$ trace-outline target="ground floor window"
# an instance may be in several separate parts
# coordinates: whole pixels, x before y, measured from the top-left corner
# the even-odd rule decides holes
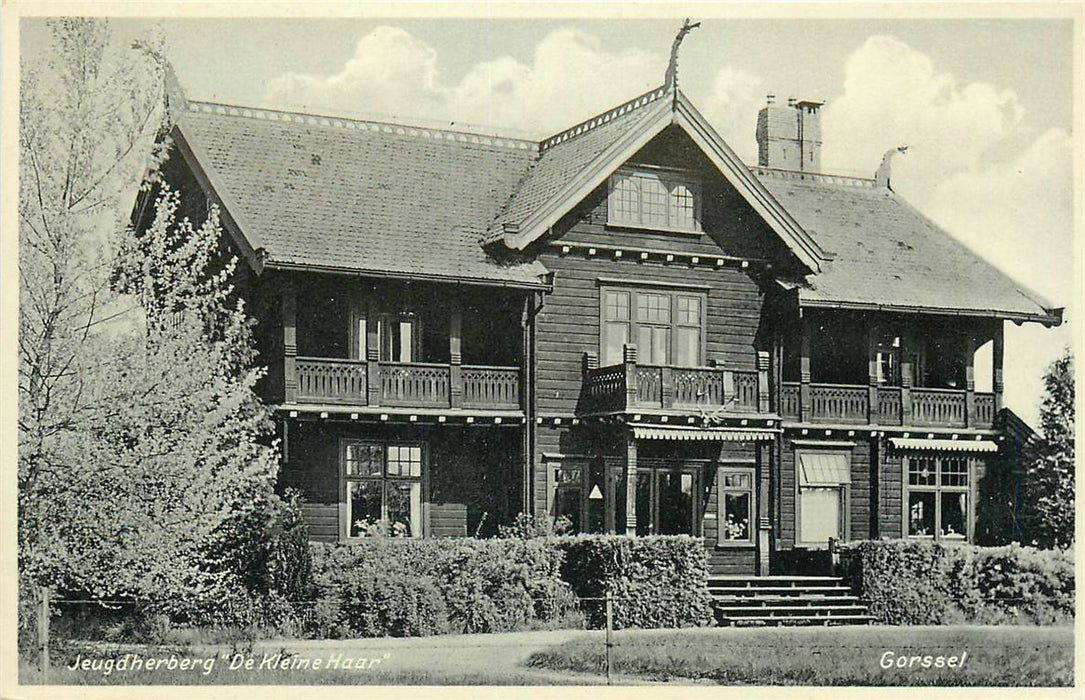
[[[847,500],[850,481],[851,452],[818,450],[801,450],[796,453],[798,492],[798,531],[796,539],[801,546],[826,547],[830,539],[839,540],[847,538]]]
[[[718,471],[718,543],[732,545],[753,544],[753,524],[755,517],[754,468],[720,467]]]
[[[652,467],[637,469],[636,494],[636,535],[676,535],[680,534],[695,535],[699,533],[698,472],[693,469],[682,469]]]
[[[969,539],[970,525],[972,521],[970,497],[972,465],[970,459],[964,456],[911,455],[903,457],[904,469],[907,474],[905,495],[907,536],[914,538],[923,538],[947,541],[965,541]]]
[[[343,444],[343,466],[342,473],[346,518],[346,537],[357,538],[384,535],[396,537],[422,537],[422,448],[420,444],[371,442],[350,440]]]

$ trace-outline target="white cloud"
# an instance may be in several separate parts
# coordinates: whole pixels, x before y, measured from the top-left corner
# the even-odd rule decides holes
[[[653,87],[665,59],[659,55],[630,47],[616,52],[604,50],[598,37],[573,29],[556,29],[537,45],[531,65],[506,56],[473,65],[457,84],[442,83],[436,50],[398,27],[381,26],[358,41],[353,57],[334,75],[317,76],[288,73],[269,82],[265,95],[267,102],[287,106],[305,105],[309,108],[476,124],[529,131],[544,134],[556,131]]]
[[[758,111],[763,105],[764,82],[760,77],[741,69],[725,67],[716,72],[708,97],[697,103],[708,119],[724,139],[746,163],[757,163],[757,148],[755,134]]]
[[[903,171],[922,171],[925,181],[931,183],[956,172],[976,166],[990,150],[1020,125],[1025,111],[1015,93],[986,83],[974,82],[963,85],[954,75],[938,72],[930,58],[892,36],[872,36],[849,57],[846,64],[843,95],[831,101],[823,110],[823,163],[826,169],[855,170],[872,175],[886,150],[901,145],[910,145],[909,157],[893,163]]]

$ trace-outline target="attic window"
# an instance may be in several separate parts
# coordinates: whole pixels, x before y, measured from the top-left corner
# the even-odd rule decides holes
[[[608,205],[608,224],[612,225],[696,233],[701,233],[701,195],[700,184],[688,173],[643,167],[622,169],[614,173],[610,179]]]

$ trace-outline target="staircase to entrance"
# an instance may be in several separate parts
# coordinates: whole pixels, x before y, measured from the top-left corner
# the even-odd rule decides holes
[[[709,578],[708,587],[712,597],[717,624],[721,626],[841,625],[871,624],[876,620],[840,577],[822,576],[726,576],[716,575]]]

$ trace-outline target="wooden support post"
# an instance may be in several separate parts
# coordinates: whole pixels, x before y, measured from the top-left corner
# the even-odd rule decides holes
[[[634,407],[638,401],[638,392],[636,371],[637,353],[636,345],[623,345],[623,358],[626,400],[625,408],[629,408]]]
[[[993,341],[992,364],[992,384],[994,411],[996,416],[1003,406],[1003,394],[1004,390],[1003,371],[1004,343],[1004,322],[1000,319],[996,321]]]
[[[770,356],[768,351],[757,351],[757,358],[758,379],[757,386],[758,393],[757,397],[758,407],[758,412],[763,413],[768,413],[770,409],[769,371],[770,369]]]
[[[637,445],[634,433],[631,429],[626,432],[626,508],[624,530],[625,535],[635,535],[637,524],[636,496],[637,478]]]
[[[802,316],[800,324],[801,333],[800,352],[800,406],[799,417],[801,422],[809,422],[812,418],[811,358],[810,356],[812,327],[808,316],[800,310]]]
[[[913,370],[911,360],[903,360],[900,365],[901,371],[901,424],[905,426],[912,424],[912,402],[911,391],[913,383]]]
[[[878,364],[877,349],[878,327],[872,320],[868,326],[868,401],[867,424],[878,424],[880,416],[878,409]]]
[[[284,386],[284,403],[290,404],[296,402],[298,388],[296,369],[297,344],[296,321],[296,292],[292,280],[287,280],[283,286],[282,293],[283,352]]]
[[[661,392],[661,407],[666,408],[674,407],[675,387],[672,367],[662,367],[660,370]]]
[[[461,301],[457,298],[453,300],[450,312],[449,337],[450,369],[450,407],[457,408],[462,406],[464,387],[462,373],[462,320],[463,314]]]
[[[381,406],[381,381],[379,361],[380,356],[379,309],[375,301],[371,298],[368,307],[366,333],[367,391],[367,405],[372,406]]]
[[[613,646],[612,636],[613,630],[613,596],[612,591],[608,587],[605,593],[605,618],[606,630],[605,635],[606,673],[607,685],[611,685],[612,661],[612,655],[611,651]]]
[[[757,498],[758,529],[757,546],[758,576],[768,576],[770,572],[770,558],[771,554],[770,541],[772,529],[770,510],[770,483],[772,443],[762,442],[757,444],[757,475],[758,479]]]
[[[977,426],[977,413],[975,397],[975,385],[974,358],[976,347],[976,339],[972,332],[968,330],[963,340],[963,348],[965,371],[965,426],[971,428]]]

